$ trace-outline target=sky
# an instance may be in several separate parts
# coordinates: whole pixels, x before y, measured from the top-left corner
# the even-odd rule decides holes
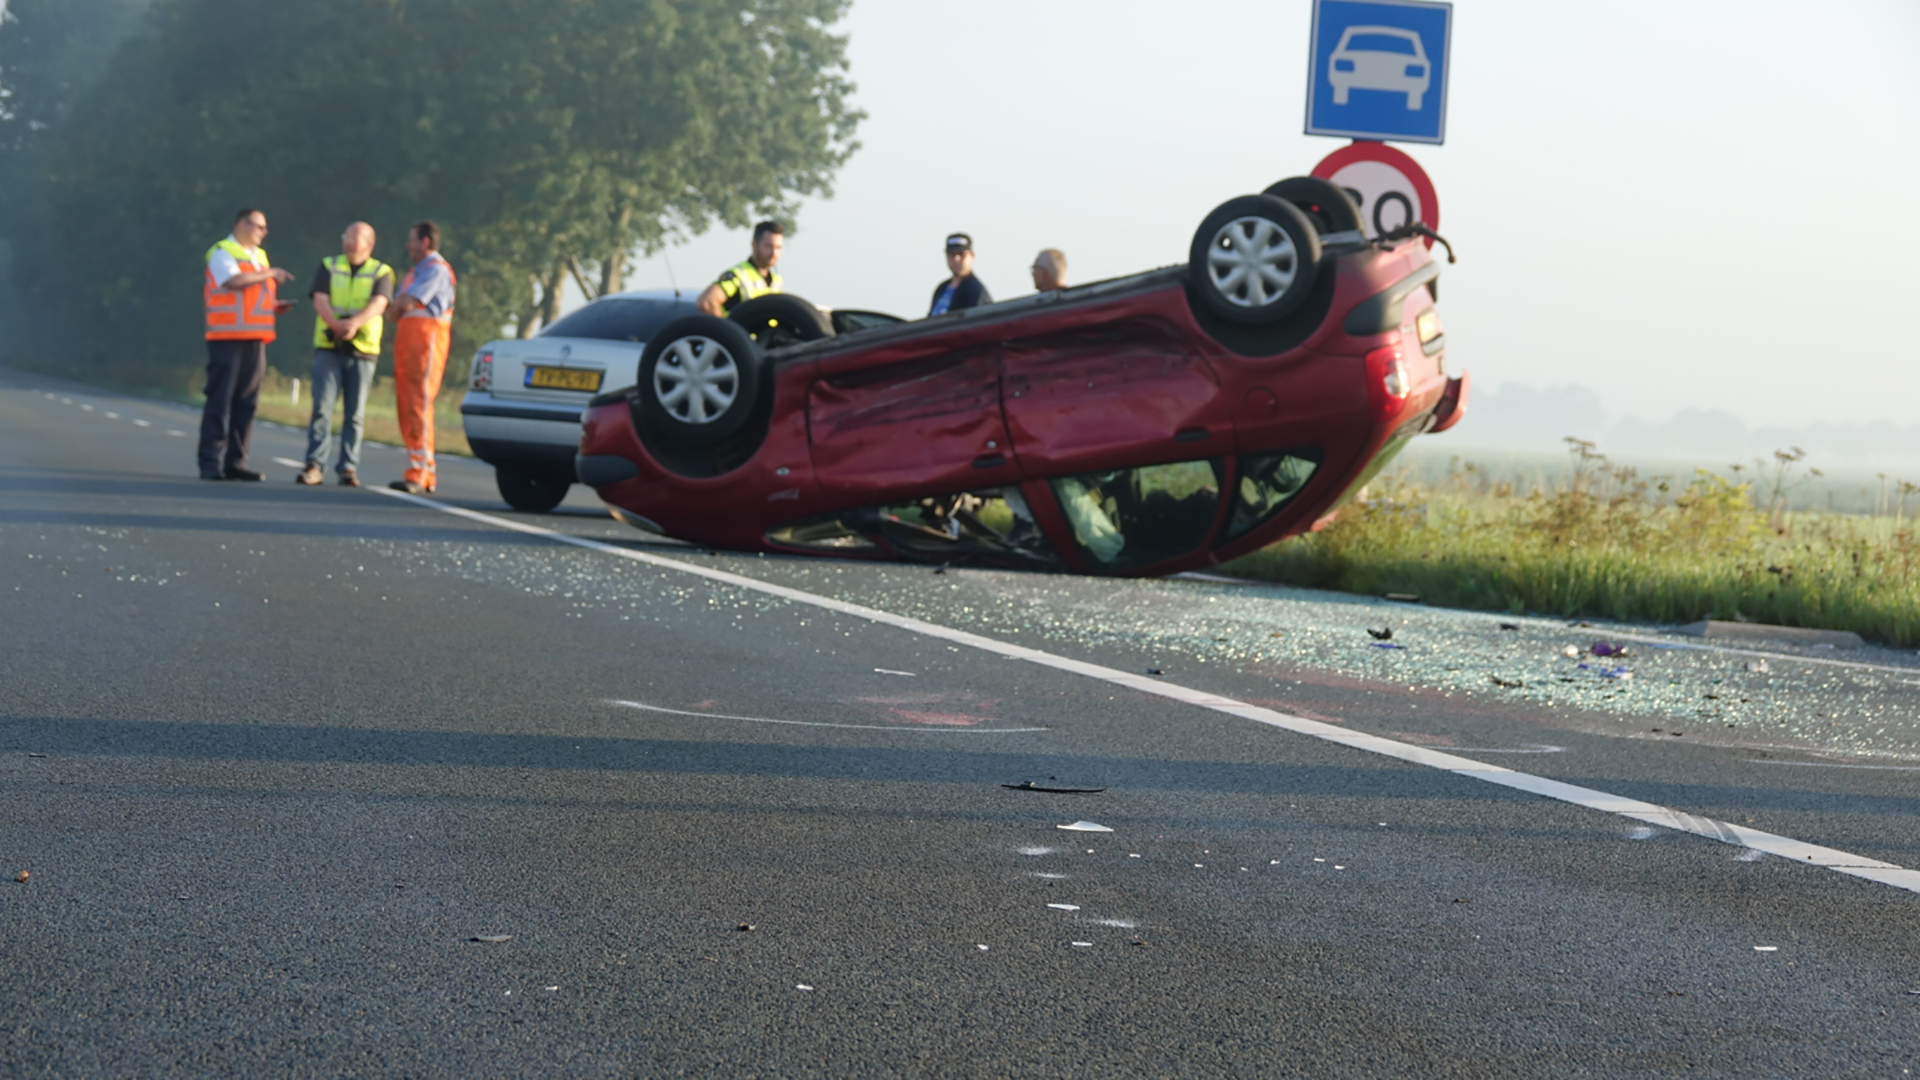
[[[1920,298],[1916,298],[1914,220],[1920,207],[1920,4],[1913,0],[1540,2],[1457,0],[1445,146],[1401,144],[1434,178],[1444,233],[1461,258],[1442,278],[1450,366],[1472,370],[1477,385],[1585,386],[1611,414],[1656,420],[1684,409],[1723,409],[1753,424],[1912,422],[1920,392]],[[979,276],[1001,300],[1032,292],[1027,268],[1040,247],[1064,249],[1077,283],[1183,262],[1195,227],[1216,204],[1310,169],[1346,140],[1303,135],[1311,1],[973,0],[963,6],[857,0],[846,22],[863,146],[840,173],[833,196],[803,202],[781,266],[789,290],[822,305],[921,315],[944,272],[941,242],[954,229],[974,235]],[[748,252],[745,232],[720,229],[640,262],[628,285],[699,288]]]

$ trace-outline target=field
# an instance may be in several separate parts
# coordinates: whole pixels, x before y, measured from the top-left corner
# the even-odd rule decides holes
[[[1456,459],[1438,476],[1409,463],[1382,475],[1326,529],[1238,559],[1222,569],[1241,576],[1368,594],[1412,593],[1426,603],[1486,610],[1678,623],[1714,618],[1855,631],[1873,640],[1902,645],[1920,644],[1920,534],[1906,514],[1876,515],[1788,509],[1796,486],[1810,478],[1787,453],[1758,476],[1698,470],[1687,476],[1643,476],[1635,468],[1612,464],[1589,444],[1574,443],[1571,466],[1558,478],[1525,485]]]

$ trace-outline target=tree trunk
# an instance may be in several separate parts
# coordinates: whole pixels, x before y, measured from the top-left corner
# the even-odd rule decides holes
[[[565,265],[564,259],[552,267],[543,283],[543,293],[540,305],[542,328],[558,319]]]
[[[627,253],[628,233],[631,223],[632,207],[623,207],[613,221],[613,242],[608,253],[602,260],[599,295],[604,296],[621,291],[624,286],[624,264]]]

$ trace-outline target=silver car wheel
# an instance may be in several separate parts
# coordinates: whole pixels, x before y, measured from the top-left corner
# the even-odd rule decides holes
[[[687,336],[674,341],[664,351],[654,368],[653,391],[658,402],[671,415],[690,426],[707,424],[723,416],[735,402],[740,388],[740,371],[732,354],[717,341],[703,336]]]
[[[1292,239],[1280,225],[1264,217],[1246,216],[1230,221],[1215,233],[1207,259],[1208,275],[1213,288],[1230,303],[1238,307],[1256,309],[1268,306],[1285,296],[1293,286],[1300,268],[1298,251]]]

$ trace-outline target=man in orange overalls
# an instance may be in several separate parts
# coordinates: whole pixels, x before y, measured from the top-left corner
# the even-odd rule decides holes
[[[399,424],[409,459],[404,479],[392,482],[389,487],[416,495],[434,492],[437,485],[434,452],[434,402],[439,390],[450,346],[450,327],[458,281],[451,267],[439,253],[440,231],[433,221],[421,221],[410,227],[405,245],[413,266],[402,281],[393,308],[397,319],[394,349],[394,378]]]

